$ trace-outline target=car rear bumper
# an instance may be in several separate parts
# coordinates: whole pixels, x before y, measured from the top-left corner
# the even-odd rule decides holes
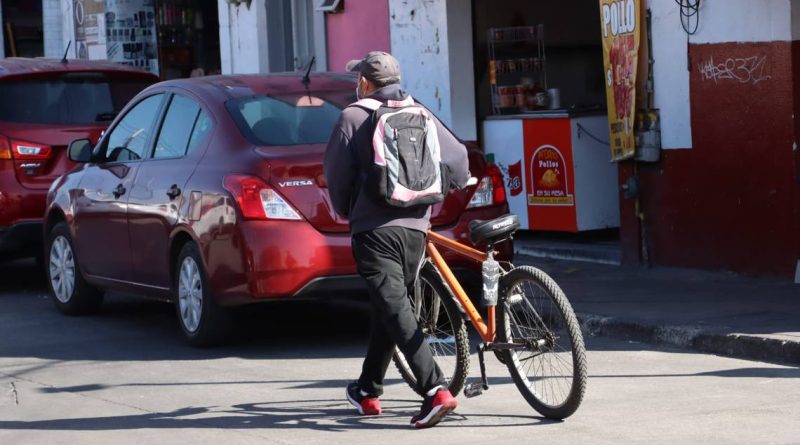
[[[0,256],[7,257],[38,254],[42,247],[42,222],[25,222],[6,227],[0,227]]]
[[[367,288],[363,279],[360,275],[355,274],[351,275],[317,277],[305,284],[299,291],[294,294],[293,298],[327,298],[332,295],[345,296],[355,296],[366,295]]]
[[[42,219],[45,212],[47,190],[27,190],[17,182],[14,171],[0,166],[0,255],[7,256],[19,254],[37,253],[42,244]],[[1,165],[6,161],[0,161]]]
[[[231,262],[227,262],[223,272],[217,280],[215,266],[210,267],[211,286],[223,304],[238,304],[274,298],[325,296],[330,298],[347,297],[365,290],[357,271],[351,248],[351,237],[349,233],[322,233],[306,222],[268,221],[247,221],[239,224],[241,242],[225,243],[224,248],[230,248],[232,244],[239,246],[241,257],[241,271],[237,273],[230,269]],[[456,223],[449,226],[436,228],[436,232],[470,246],[468,224],[473,219],[490,219],[502,216],[505,208],[495,207],[466,211]],[[478,271],[480,266],[473,261],[448,251],[441,251],[451,268]],[[508,241],[496,246],[498,259],[511,261],[513,253],[512,243]]]

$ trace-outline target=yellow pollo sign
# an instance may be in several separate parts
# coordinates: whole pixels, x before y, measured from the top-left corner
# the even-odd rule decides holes
[[[638,62],[638,55],[641,34],[640,30],[641,0],[600,0],[602,34],[611,154],[613,160],[621,160],[633,157],[635,153],[634,131],[636,102],[636,85]]]

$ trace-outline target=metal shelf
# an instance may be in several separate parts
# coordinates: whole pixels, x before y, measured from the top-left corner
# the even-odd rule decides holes
[[[526,106],[525,104],[501,105],[500,95],[497,89],[521,84],[512,83],[512,79],[530,78],[534,83],[533,88],[537,87],[543,91],[547,89],[546,64],[544,41],[544,26],[540,24],[536,26],[493,28],[488,29],[488,45],[491,95],[493,114],[505,114],[506,110],[514,108],[522,111]],[[500,71],[496,68],[499,62],[505,63],[506,60],[517,61],[521,66],[528,65],[529,69],[508,71]],[[537,60],[538,68],[530,69],[531,60]],[[528,57],[520,57],[521,52],[526,52]]]

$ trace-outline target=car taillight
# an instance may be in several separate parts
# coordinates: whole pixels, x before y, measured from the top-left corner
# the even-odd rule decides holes
[[[34,160],[47,159],[51,156],[52,148],[48,146],[34,143],[17,141],[12,141],[12,155],[14,159],[21,160]]]
[[[8,141],[5,137],[1,136],[0,137],[0,160],[5,159],[11,159],[11,150],[10,145]]]
[[[488,164],[485,175],[479,183],[470,201],[466,208],[474,208],[501,204],[506,202],[506,197],[502,174],[498,167],[493,164]]]
[[[271,219],[276,220],[302,220],[300,216],[276,191],[271,188],[262,180],[255,177],[240,175],[229,175],[224,178],[224,187],[231,193],[238,204],[244,219],[265,220]]]

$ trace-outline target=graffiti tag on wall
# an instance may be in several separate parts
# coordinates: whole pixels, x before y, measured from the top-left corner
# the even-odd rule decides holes
[[[713,80],[716,84],[720,81],[729,80],[738,81],[739,83],[755,85],[763,81],[771,79],[771,76],[766,73],[767,59],[767,55],[762,56],[755,56],[744,58],[728,58],[722,63],[715,62],[713,56],[707,60],[698,65],[702,81]]]

